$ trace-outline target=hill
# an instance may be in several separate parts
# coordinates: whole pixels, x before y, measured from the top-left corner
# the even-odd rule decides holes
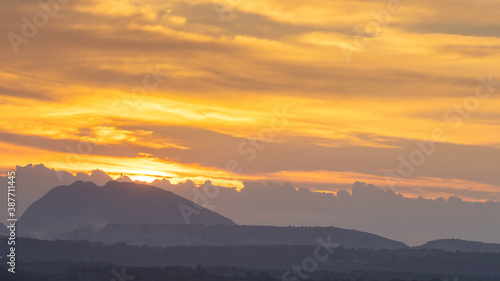
[[[403,243],[385,238],[377,235],[359,231],[343,229],[335,227],[294,227],[218,225],[207,226],[195,225],[126,225],[110,224],[98,232],[93,232],[89,228],[78,229],[78,238],[93,241],[98,241],[108,244],[123,242],[131,245],[170,246],[186,245],[195,246],[199,245],[212,246],[241,245],[317,245],[317,239],[330,237],[331,241],[346,248],[381,249],[405,249],[409,247]],[[55,237],[62,240],[74,240],[76,236],[75,230]]]
[[[458,239],[442,239],[430,241],[420,246],[413,248],[418,249],[436,249],[455,252],[455,251],[470,252],[493,252],[500,253],[500,244],[488,243],[479,242],[462,240]]]

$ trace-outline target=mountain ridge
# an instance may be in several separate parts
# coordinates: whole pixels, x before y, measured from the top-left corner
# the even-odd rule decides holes
[[[123,225],[111,224],[97,232],[87,229],[82,229],[78,231],[80,239],[109,244],[121,242],[131,245],[144,245],[165,247],[186,245],[195,246],[225,246],[232,245],[236,246],[251,245],[317,245],[317,238],[332,240],[331,241],[346,248],[379,249],[409,249],[406,244],[371,233],[335,227],[284,227],[280,226],[218,225],[207,226],[195,225]],[[73,231],[56,237],[56,239],[67,240],[73,240],[77,233]]]

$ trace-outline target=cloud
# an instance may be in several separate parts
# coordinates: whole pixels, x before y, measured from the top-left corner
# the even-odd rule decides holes
[[[8,88],[0,86],[0,95],[16,97],[21,97],[31,99],[47,100],[51,100],[52,99],[50,95],[38,92],[32,92],[23,90],[13,89]]]
[[[389,190],[382,190],[373,185],[357,182],[351,187],[344,185],[350,192],[338,187],[334,192],[318,192],[309,187],[297,187],[290,183],[266,182],[255,181],[247,182],[240,188],[212,185],[208,181],[203,184],[197,184],[189,180],[173,184],[167,179],[157,179],[149,184],[175,193],[230,218],[239,224],[258,225],[333,226],[370,232],[413,245],[421,244],[429,240],[444,238],[457,238],[499,243],[500,227],[495,223],[500,209],[500,202],[473,202],[465,201],[456,196],[450,196],[446,198],[426,199],[422,197],[407,197]],[[31,203],[40,198],[52,188],[59,185],[67,185],[77,180],[92,181],[99,185],[104,184],[112,178],[101,170],[94,170],[89,173],[72,174],[65,171],[56,171],[39,164],[22,167],[18,166],[16,176],[18,217]],[[126,175],[121,175],[116,180],[129,182],[133,180]],[[464,195],[472,191],[464,189]],[[0,208],[4,208],[6,203],[1,203]],[[6,178],[2,178],[4,182],[6,187]],[[3,192],[0,196],[5,199]]]
[[[488,202],[484,203],[463,201],[457,197],[430,199],[404,197],[391,191],[384,191],[372,185],[358,182],[354,183],[351,193],[341,190],[335,194],[314,192],[306,188],[295,188],[289,183],[278,184],[274,183],[247,182],[239,192],[233,189],[220,187],[218,196],[208,199],[207,207],[232,219],[239,224],[257,225],[334,226],[371,232],[412,245],[418,245],[429,240],[444,238],[458,238],[499,243],[498,236],[500,229],[495,223],[496,215],[500,210],[500,203]],[[163,181],[157,181],[150,184],[170,190],[190,200],[200,197],[204,189],[188,183],[184,185],[171,185]]]

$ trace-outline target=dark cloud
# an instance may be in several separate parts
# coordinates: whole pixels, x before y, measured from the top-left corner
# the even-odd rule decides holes
[[[40,100],[45,101],[49,101],[53,100],[53,99],[50,94],[51,93],[46,93],[34,91],[31,91],[23,89],[14,89],[0,86],[0,95],[4,96],[17,97],[32,99]]]
[[[470,22],[462,22],[446,23],[435,21],[437,22],[426,22],[428,21],[415,24],[406,24],[402,26],[409,32],[422,33],[451,34],[458,35],[480,37],[500,37],[500,24],[485,24]]]

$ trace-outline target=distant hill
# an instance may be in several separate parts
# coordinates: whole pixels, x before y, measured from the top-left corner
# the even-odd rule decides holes
[[[18,221],[18,227],[19,235],[38,238],[49,239],[61,233],[70,231],[83,227],[91,227],[98,230],[108,224],[186,224],[178,206],[197,206],[198,214],[189,216],[190,223],[194,224],[215,225],[236,225],[233,221],[175,194],[156,187],[134,183],[129,183],[110,181],[101,187],[91,182],[76,181],[72,185],[55,187],[40,199],[32,204]]]
[[[500,244],[486,243],[456,239],[442,239],[438,240],[430,241],[420,246],[414,247],[416,249],[438,249],[447,251],[478,252],[493,252],[500,253]]]
[[[403,243],[395,241],[376,235],[364,232],[333,227],[286,227],[264,226],[230,226],[168,225],[127,225],[109,224],[99,232],[93,233],[88,229],[79,229],[79,238],[91,241],[99,241],[109,244],[120,242],[124,242],[131,245],[172,246],[184,245],[197,246],[195,245],[215,246],[238,245],[318,245],[317,237],[325,240],[330,236],[331,242],[347,248],[380,249],[405,249],[409,247]],[[66,240],[74,239],[75,231],[55,237],[59,239]]]

